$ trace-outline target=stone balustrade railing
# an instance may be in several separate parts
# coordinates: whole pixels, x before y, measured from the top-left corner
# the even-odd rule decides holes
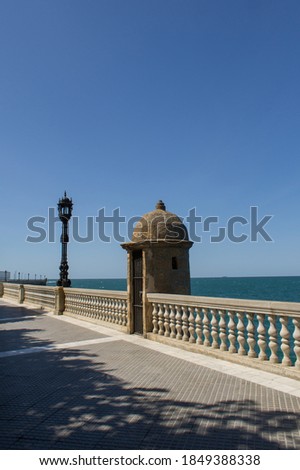
[[[153,329],[146,335],[149,339],[166,342],[189,350],[204,353],[208,351],[220,358],[242,361],[256,359],[255,366],[266,370],[267,365],[277,368],[276,372],[288,374],[287,369],[299,376],[300,370],[300,303],[260,301],[149,293],[146,296],[148,308],[147,318],[152,321]],[[26,285],[0,283],[0,296],[16,302],[34,305],[56,313],[70,315],[77,318],[103,324],[129,332],[129,325],[127,292]]]
[[[26,285],[18,284],[6,283],[2,283],[2,297],[13,300],[23,304],[32,305],[49,310],[55,310],[55,288],[47,286]]]
[[[64,313],[76,315],[85,319],[108,322],[108,323],[122,327],[126,327],[128,322],[127,309],[127,291],[118,291],[98,290],[88,289],[64,288],[65,298],[65,308]]]
[[[35,305],[50,311],[55,309],[55,288],[48,286],[24,285],[24,303],[30,305]]]
[[[9,299],[15,300],[19,300],[19,297],[20,287],[18,284],[2,283],[2,295]]]
[[[27,305],[32,305],[45,310],[52,311],[57,314],[64,314],[73,316],[90,321],[109,323],[111,327],[127,331],[128,320],[127,293],[126,291],[79,289],[45,286],[11,284],[9,283],[0,283],[0,296],[19,303]]]
[[[185,343],[203,349],[219,350],[224,353],[224,359],[230,355],[247,356],[262,361],[268,361],[272,364],[280,364],[284,366],[293,366],[300,371],[300,303],[260,301],[202,297],[161,294],[147,294],[148,301],[151,305],[153,329],[150,339],[156,339],[152,336],[168,338],[177,342]]]

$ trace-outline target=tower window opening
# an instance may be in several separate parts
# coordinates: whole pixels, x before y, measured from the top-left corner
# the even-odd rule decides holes
[[[172,257],[172,268],[173,270],[177,270],[178,268],[178,266],[177,257]]]

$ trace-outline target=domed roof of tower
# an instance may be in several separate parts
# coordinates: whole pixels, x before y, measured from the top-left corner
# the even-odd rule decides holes
[[[148,240],[153,241],[161,240],[168,241],[188,241],[188,233],[186,228],[179,217],[175,214],[167,211],[164,203],[160,200],[159,200],[154,210],[143,215],[141,219],[137,223],[133,231],[132,242],[140,242]]]

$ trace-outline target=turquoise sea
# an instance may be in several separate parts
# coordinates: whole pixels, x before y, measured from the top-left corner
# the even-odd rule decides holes
[[[215,297],[240,298],[245,299],[268,300],[279,301],[300,302],[300,276],[287,276],[279,277],[233,277],[211,278],[191,278],[191,291],[192,295]],[[72,279],[72,287],[77,288],[112,290],[127,290],[126,279]],[[57,280],[49,280],[47,285],[55,285]]]

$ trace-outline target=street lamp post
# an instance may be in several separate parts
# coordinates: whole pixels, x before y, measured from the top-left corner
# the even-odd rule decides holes
[[[68,223],[72,216],[72,210],[73,206],[72,199],[68,198],[65,191],[63,199],[59,199],[58,205],[58,209],[59,217],[62,223],[62,232],[61,239],[62,249],[60,269],[60,278],[57,282],[57,286],[67,287],[71,287],[71,281],[68,277],[68,270],[69,268],[67,260],[67,243],[69,242],[68,229]]]

